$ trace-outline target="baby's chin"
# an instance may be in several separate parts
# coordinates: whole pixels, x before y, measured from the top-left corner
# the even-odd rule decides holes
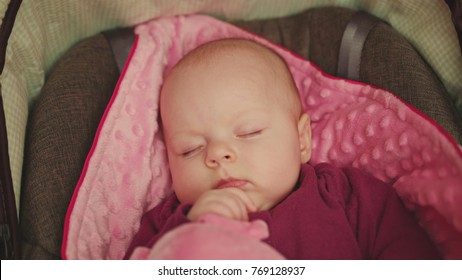
[[[175,193],[177,200],[181,203],[179,204],[189,205],[193,205],[197,199],[198,198],[193,198],[180,195],[177,193]]]
[[[256,210],[255,212],[267,211],[271,209],[280,202],[263,201],[265,200],[254,199],[250,198],[253,200],[255,207],[256,205]]]
[[[261,198],[250,197],[254,203],[254,204],[256,207],[256,212],[266,211],[270,210],[275,207],[280,203],[286,199],[290,194],[289,192],[288,194],[277,200],[271,200],[267,198],[265,198],[259,197]]]

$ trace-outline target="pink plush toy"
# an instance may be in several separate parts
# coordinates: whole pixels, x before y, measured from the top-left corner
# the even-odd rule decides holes
[[[244,222],[232,220],[212,214],[206,214],[201,217],[197,223],[189,223],[181,226],[171,231],[165,235],[157,242],[153,248],[140,247],[136,248],[130,259],[187,260],[212,259],[225,259],[229,260],[248,259],[272,259],[276,260],[285,259],[282,255],[261,240],[269,236],[267,225],[264,221],[258,220],[250,222]],[[234,244],[239,244],[239,246],[234,246]]]

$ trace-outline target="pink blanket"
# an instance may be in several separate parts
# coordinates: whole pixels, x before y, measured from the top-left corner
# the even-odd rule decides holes
[[[127,65],[122,74],[112,99],[106,110],[68,210],[65,226],[62,250],[63,259],[121,259],[133,236],[137,231],[142,214],[156,205],[171,192],[169,172],[164,144],[159,130],[158,117],[158,99],[164,73],[176,63],[183,55],[199,45],[211,40],[230,37],[241,37],[255,40],[274,49],[287,61],[299,89],[304,108],[312,118],[313,138],[313,163],[328,162],[338,166],[353,166],[365,170],[380,179],[391,183],[410,210],[415,211],[421,224],[428,232],[447,259],[462,259],[462,152],[455,142],[441,127],[418,111],[386,91],[366,85],[329,76],[321,71],[314,65],[293,53],[264,39],[212,18],[198,15],[156,19],[136,27],[137,38]],[[181,232],[173,232],[163,244],[162,253],[169,249],[169,241],[181,236]],[[150,248],[144,248],[136,257],[149,258]],[[195,242],[211,242],[218,235],[210,235]],[[277,254],[268,250],[268,258],[276,258]]]

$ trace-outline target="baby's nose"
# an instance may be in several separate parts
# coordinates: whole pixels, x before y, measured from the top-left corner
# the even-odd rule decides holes
[[[231,147],[223,143],[218,143],[220,144],[215,144],[209,145],[207,152],[206,161],[206,165],[209,167],[216,167],[224,163],[227,163],[234,162],[236,158],[236,154]]]

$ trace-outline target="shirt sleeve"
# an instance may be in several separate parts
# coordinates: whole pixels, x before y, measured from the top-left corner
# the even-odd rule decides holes
[[[435,245],[431,240],[424,229],[418,225],[416,217],[405,207],[392,186],[369,175],[358,169],[352,168],[342,169],[348,181],[348,187],[340,192],[344,205],[347,217],[354,232],[355,232],[363,257],[367,259],[439,259],[442,257],[437,250]]]
[[[129,246],[125,255],[124,259],[128,259],[131,255],[136,247],[142,246],[151,248],[164,234],[182,224],[190,222],[186,215],[189,211],[191,207],[190,205],[183,205],[179,203],[175,195],[172,195],[171,197],[143,215],[140,223],[140,227]]]

